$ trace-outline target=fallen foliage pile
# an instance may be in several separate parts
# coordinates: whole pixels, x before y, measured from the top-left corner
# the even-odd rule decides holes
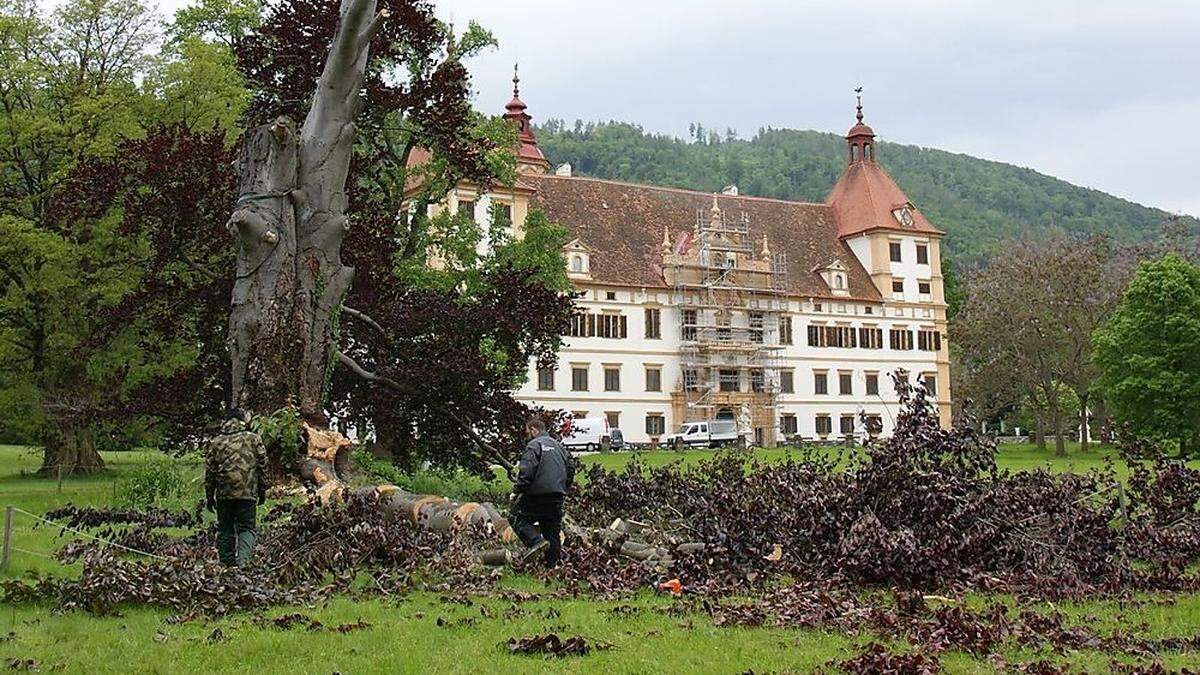
[[[541,573],[560,585],[559,594],[615,599],[670,579],[681,611],[707,612],[717,625],[816,627],[901,639],[921,647],[925,656],[895,654],[878,645],[836,666],[852,672],[934,672],[938,654],[950,649],[991,656],[1005,643],[1060,652],[1082,649],[1152,658],[1161,651],[1200,652],[1200,634],[1158,639],[1068,625],[1061,614],[1020,608],[1032,598],[1130,597],[1135,591],[1196,592],[1200,557],[1200,472],[1161,457],[1130,463],[1132,475],[1122,486],[1112,467],[1084,475],[999,471],[994,446],[968,429],[942,430],[923,392],[901,385],[902,410],[892,437],[867,448],[865,458],[847,469],[816,453],[767,466],[730,452],[687,468],[675,466],[649,471],[635,462],[619,473],[595,467],[568,501],[571,519],[562,569]],[[335,594],[397,595],[418,588],[454,594],[507,594],[493,585],[502,572],[480,563],[480,552],[499,546],[491,517],[461,527],[434,529],[382,507],[379,495],[362,489],[346,492],[338,503],[280,504],[264,515],[255,564],[246,570],[227,569],[216,563],[212,525],[192,523],[190,513],[64,508],[50,515],[71,527],[101,530],[113,541],[166,559],[133,558],[100,542],[71,540],[58,555],[84,563],[79,578],[49,577],[3,583],[3,600],[51,602],[59,607],[108,614],[124,604],[161,605],[188,617],[315,602]],[[508,648],[518,652],[585,653],[588,646],[548,635],[513,641]],[[954,600],[972,592],[1014,593],[1019,605],[972,610]],[[306,616],[276,618],[277,628],[322,628]],[[191,526],[183,536],[161,530]]]

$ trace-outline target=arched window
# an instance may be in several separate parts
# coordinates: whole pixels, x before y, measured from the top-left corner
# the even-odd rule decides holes
[[[850,158],[851,162],[858,161],[858,144],[851,144],[850,149]]]
[[[834,276],[834,288],[840,290],[844,288],[844,280],[842,275],[838,274]]]
[[[863,146],[863,160],[869,160],[873,158],[873,150],[871,144],[868,143]]]
[[[583,273],[583,260],[582,256],[578,255],[573,255],[571,258],[570,268],[571,266],[571,272],[576,273]]]

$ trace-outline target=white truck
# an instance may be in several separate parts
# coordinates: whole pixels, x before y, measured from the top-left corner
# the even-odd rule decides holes
[[[717,447],[736,444],[739,438],[738,427],[736,420],[730,419],[716,419],[712,420],[688,422],[681,424],[677,433],[669,434],[662,437],[660,442],[669,448],[675,444],[677,437],[685,445],[692,446]]]
[[[564,434],[561,442],[567,449],[588,451],[599,450],[603,439],[610,436],[610,430],[606,418],[584,418],[571,420],[570,431]]]

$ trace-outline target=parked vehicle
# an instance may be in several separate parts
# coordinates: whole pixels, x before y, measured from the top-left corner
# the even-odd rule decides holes
[[[684,445],[693,446],[717,447],[734,444],[738,441],[739,435],[736,421],[731,419],[717,419],[704,421],[688,422],[680,425],[678,433],[664,435],[661,442],[669,447],[675,444],[675,439],[679,438]]]
[[[618,428],[612,428],[609,433],[610,439],[610,449],[614,451],[623,451],[628,449],[628,446],[620,429]]]
[[[563,435],[562,444],[569,449],[590,451],[599,450],[603,439],[610,437],[610,430],[606,418],[585,418],[572,420],[570,431]]]

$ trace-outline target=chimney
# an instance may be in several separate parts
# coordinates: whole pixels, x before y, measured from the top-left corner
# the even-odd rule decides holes
[[[555,176],[572,177],[572,167],[570,163],[563,163],[555,169]]]
[[[722,190],[722,194],[732,196],[738,196],[739,193],[737,185],[726,185]]]

